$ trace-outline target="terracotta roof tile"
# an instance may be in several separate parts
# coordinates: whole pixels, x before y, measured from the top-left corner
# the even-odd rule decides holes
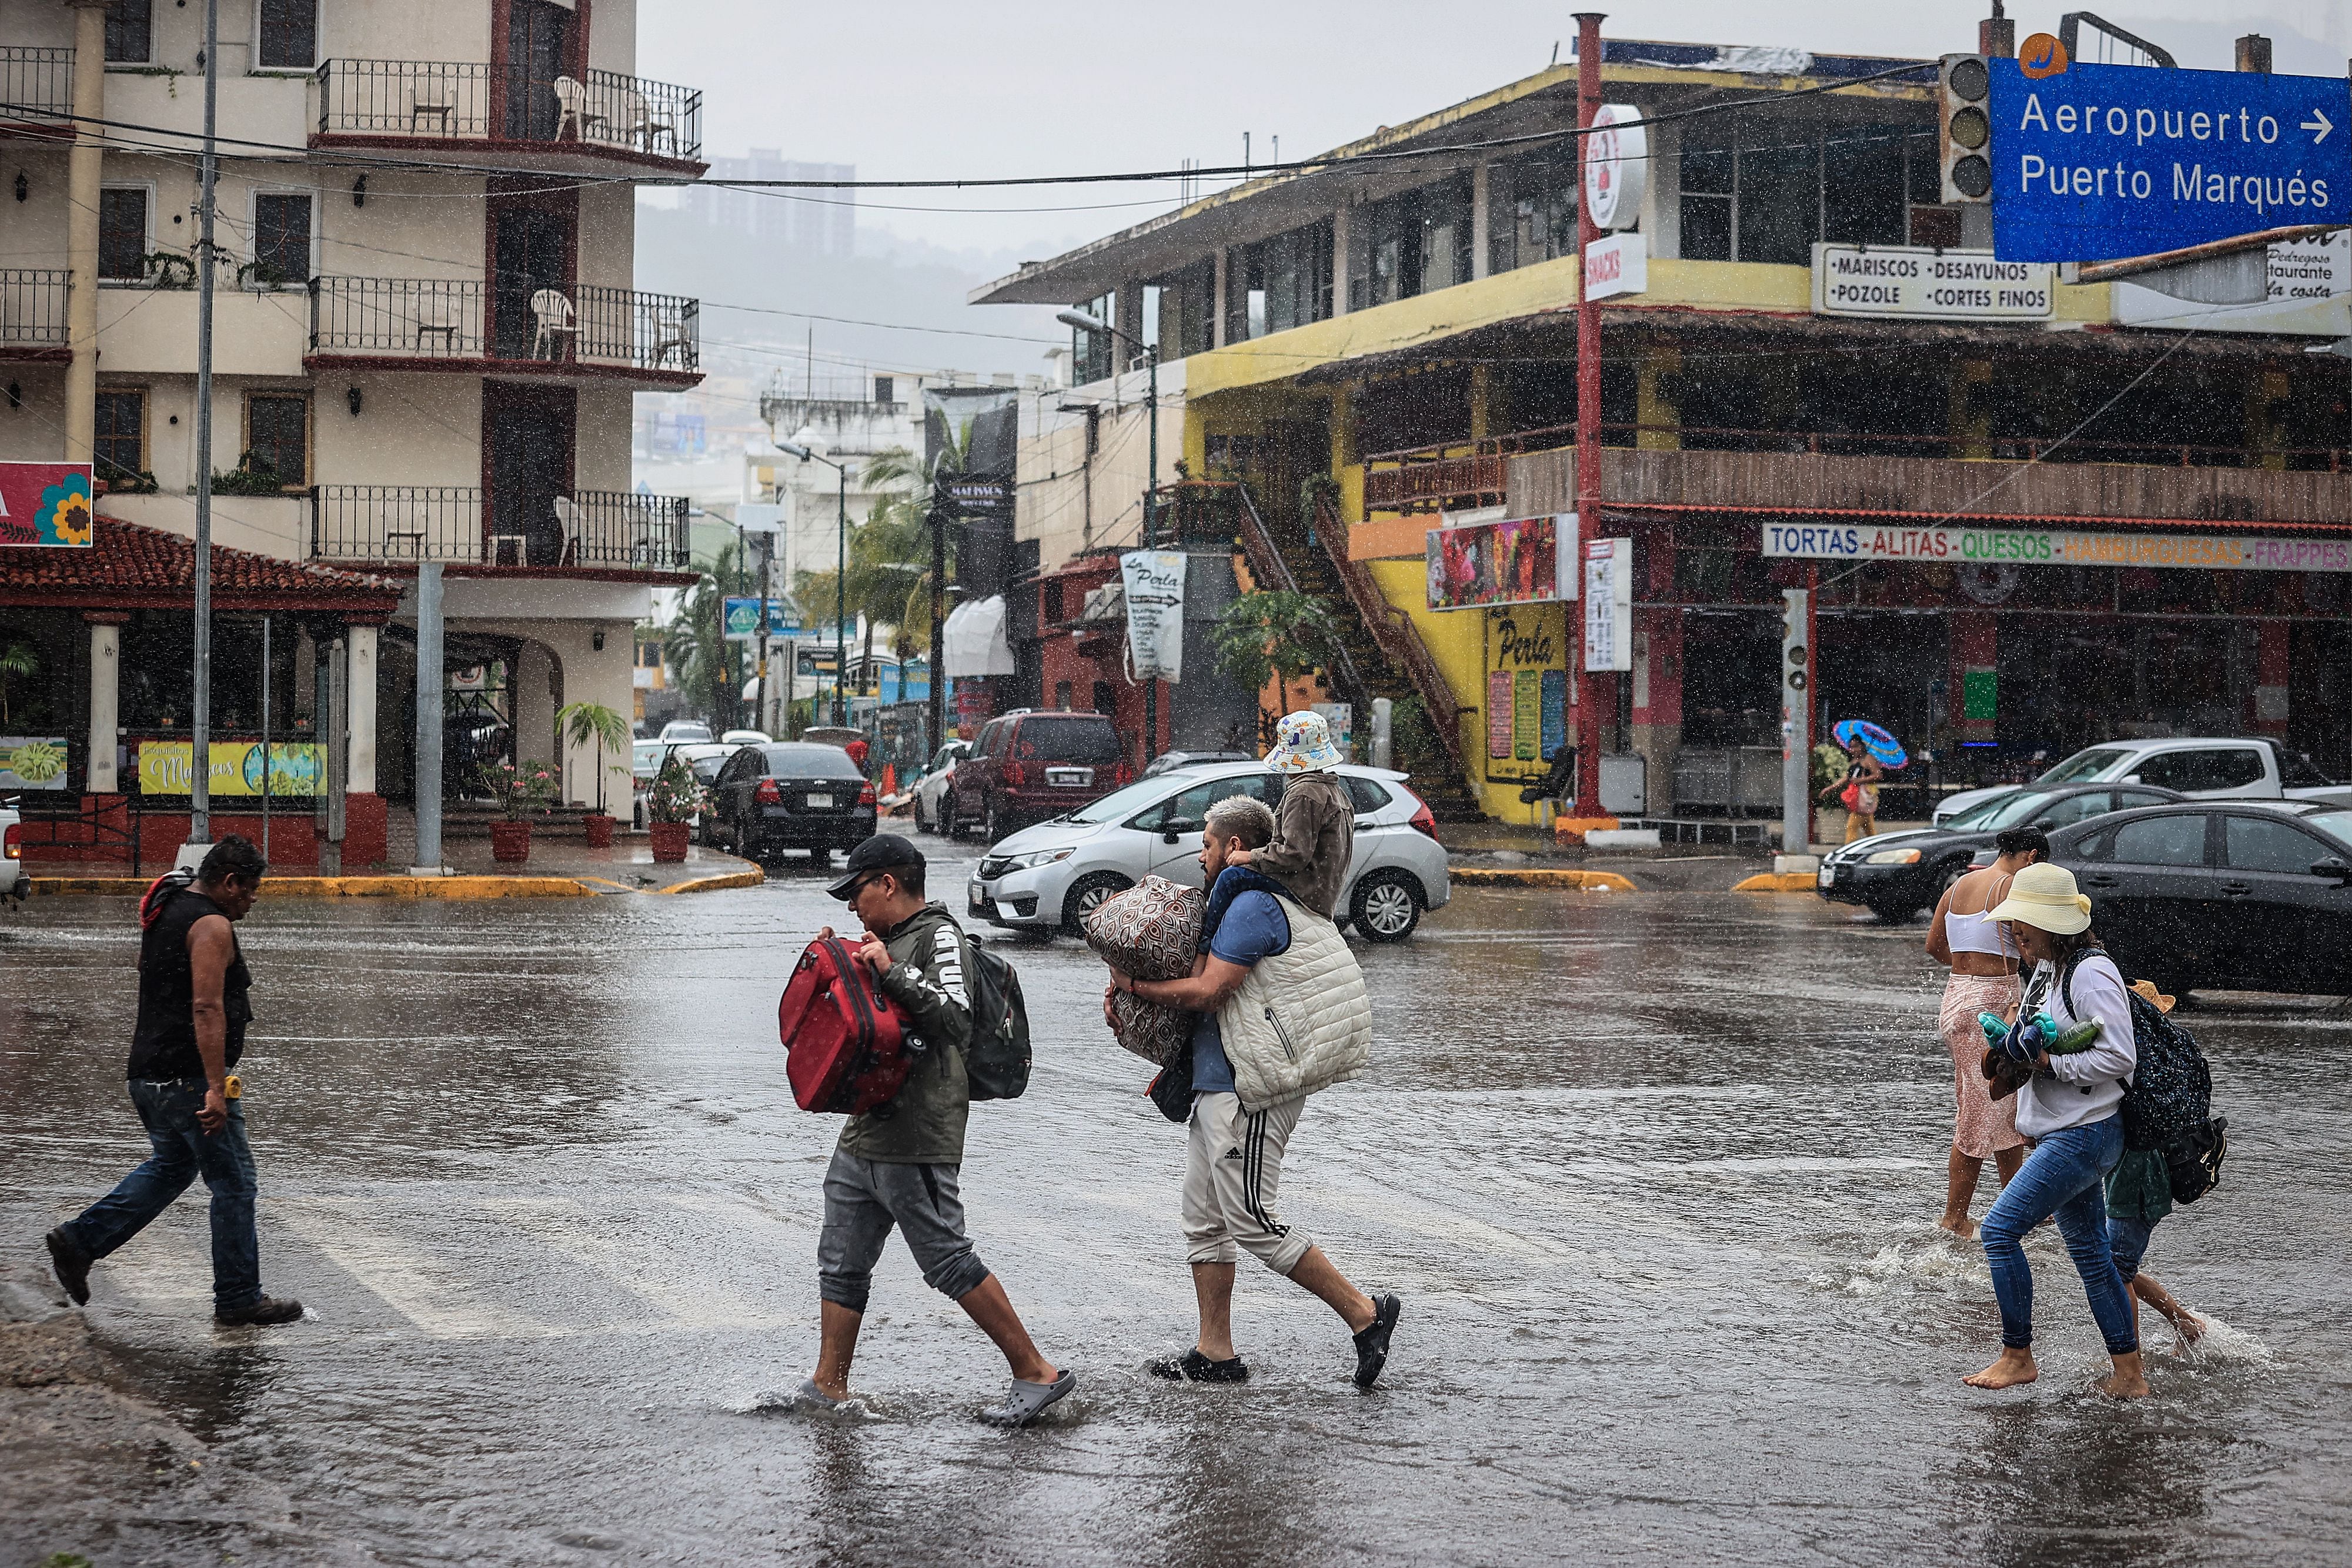
[[[95,518],[95,541],[89,549],[0,549],[0,593],[22,601],[26,592],[52,591],[79,599],[99,591],[139,594],[193,593],[194,540],[186,537],[100,515]],[[404,585],[396,580],[304,562],[290,561],[215,544],[212,548],[212,583],[215,593],[225,597],[293,598],[307,601],[396,601]]]

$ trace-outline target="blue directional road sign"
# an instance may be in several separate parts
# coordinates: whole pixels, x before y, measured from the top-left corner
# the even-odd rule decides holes
[[[2093,261],[2151,254],[2277,227],[2352,220],[2352,97],[2343,78],[2082,64],[2036,78],[2027,77],[2014,58],[1990,61],[1993,225],[1996,258],[2004,261]]]
[[[760,600],[756,597],[728,596],[721,601],[725,639],[730,641],[756,640],[760,625]],[[768,601],[769,636],[772,639],[803,638],[814,634],[793,622],[791,607],[785,601],[772,598]]]

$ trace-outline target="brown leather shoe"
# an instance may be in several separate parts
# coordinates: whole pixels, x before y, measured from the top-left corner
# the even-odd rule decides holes
[[[221,1326],[275,1325],[294,1322],[303,1316],[304,1309],[299,1301],[264,1296],[244,1308],[215,1312],[215,1322]]]

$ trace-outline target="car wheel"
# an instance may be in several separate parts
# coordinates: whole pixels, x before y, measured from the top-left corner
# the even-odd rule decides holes
[[[1963,857],[1955,857],[1945,863],[1940,869],[1938,876],[1938,894],[1948,892],[1959,880],[1969,873],[1969,865],[1968,859]]]
[[[1413,933],[1423,912],[1416,884],[1409,875],[1393,870],[1371,873],[1358,883],[1349,907],[1349,922],[1369,940],[1382,944],[1402,942]]]
[[[925,817],[922,797],[919,791],[915,797],[913,806],[913,815],[918,832],[928,832],[931,831],[931,826]]]
[[[1127,877],[1114,873],[1097,873],[1083,877],[1074,883],[1066,894],[1062,922],[1063,929],[1070,936],[1084,938],[1083,919],[1109,898],[1129,890],[1133,884]]]

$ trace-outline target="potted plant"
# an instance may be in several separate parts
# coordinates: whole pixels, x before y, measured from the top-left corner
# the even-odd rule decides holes
[[[504,818],[490,824],[494,861],[514,864],[527,861],[530,851],[530,818],[543,813],[553,804],[560,789],[560,774],[553,765],[544,762],[510,763],[502,760],[486,764],[481,770],[481,782],[504,812]]]
[[[570,746],[593,745],[595,751],[596,800],[594,811],[583,818],[588,844],[592,848],[608,848],[612,841],[615,820],[607,812],[605,801],[606,779],[602,753],[608,746],[617,753],[625,753],[629,739],[628,723],[614,709],[596,704],[577,701],[562,706],[556,715],[559,729]]]
[[[685,860],[692,822],[708,805],[708,792],[683,760],[673,755],[666,760],[648,789],[647,805],[654,861],[657,862],[677,862]]]

